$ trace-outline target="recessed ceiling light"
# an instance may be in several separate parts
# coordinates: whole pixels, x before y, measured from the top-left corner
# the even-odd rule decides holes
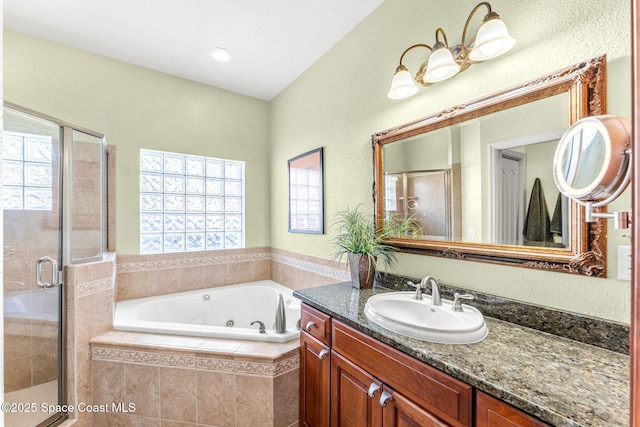
[[[226,62],[230,61],[232,57],[232,53],[228,50],[220,47],[216,47],[211,49],[211,54],[213,58],[217,61],[222,62]]]

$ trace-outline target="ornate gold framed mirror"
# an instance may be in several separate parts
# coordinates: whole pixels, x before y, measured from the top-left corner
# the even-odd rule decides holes
[[[582,118],[606,113],[606,57],[602,56],[575,65],[501,92],[441,111],[416,121],[376,133],[372,137],[374,164],[374,201],[378,228],[399,221],[412,221],[420,231],[417,235],[393,237],[390,242],[405,252],[513,265],[539,269],[602,277],[606,276],[606,223],[602,220],[585,224],[584,208],[558,192],[553,179],[553,160],[558,141],[571,124]]]

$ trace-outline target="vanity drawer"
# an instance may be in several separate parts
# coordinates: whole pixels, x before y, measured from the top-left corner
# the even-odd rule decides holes
[[[476,393],[476,427],[492,427],[509,426],[532,427],[551,427],[542,421],[532,417],[516,408],[509,405],[482,392],[477,390]]]
[[[417,404],[452,426],[472,426],[472,390],[471,386],[366,335],[338,321],[334,320],[332,324],[332,349],[337,352]]]
[[[331,329],[331,317],[305,304],[301,304],[301,310],[300,327],[307,333],[326,345],[330,345]]]

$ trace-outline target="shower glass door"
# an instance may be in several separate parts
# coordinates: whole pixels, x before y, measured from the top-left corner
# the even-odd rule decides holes
[[[4,108],[3,156],[4,262],[3,285],[4,295],[4,377],[5,401],[10,405],[3,408],[6,426],[26,426],[47,425],[64,416],[56,411],[64,401],[61,316],[62,310],[61,261],[61,172],[62,128],[59,124],[11,109]]]

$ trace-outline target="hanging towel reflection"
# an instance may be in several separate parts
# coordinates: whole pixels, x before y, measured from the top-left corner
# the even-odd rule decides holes
[[[536,177],[532,190],[523,229],[524,245],[543,246],[553,241],[550,230],[550,219],[540,179]]]
[[[563,232],[562,204],[562,194],[559,193],[556,202],[550,225],[550,233],[553,235],[562,236]]]

